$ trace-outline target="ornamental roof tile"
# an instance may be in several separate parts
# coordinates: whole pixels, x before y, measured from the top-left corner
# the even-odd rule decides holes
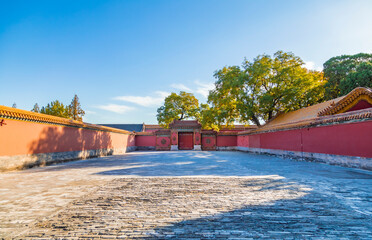
[[[82,128],[96,130],[114,132],[121,133],[130,134],[130,132],[124,130],[103,126],[87,123],[82,122],[69,119],[50,115],[39,113],[32,112],[30,111],[13,108],[0,105],[0,118],[11,119],[25,121],[35,122],[39,123],[43,123],[73,127],[77,127]]]
[[[197,121],[199,120],[175,120],[168,126],[171,128],[186,128],[184,127],[191,128],[201,128],[201,124]]]
[[[350,109],[354,106],[361,100],[363,100],[367,102],[372,105],[372,90],[368,88],[358,87],[353,90],[348,94],[343,97],[339,101],[332,103],[327,107],[323,110],[319,111],[318,116],[332,115],[345,112]]]

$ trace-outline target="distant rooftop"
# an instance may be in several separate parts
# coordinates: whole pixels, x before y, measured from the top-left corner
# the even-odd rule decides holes
[[[132,131],[137,132],[142,132],[144,124],[98,124],[100,125],[109,127],[114,128],[125,130],[132,132]]]

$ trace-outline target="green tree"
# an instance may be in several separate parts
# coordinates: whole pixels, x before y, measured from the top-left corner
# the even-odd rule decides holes
[[[345,89],[351,89],[346,86],[357,86],[368,87],[370,83],[363,81],[359,81],[360,84],[368,84],[366,85],[360,85],[349,82],[356,77],[355,76],[347,80],[348,75],[358,71],[362,71],[366,74],[365,70],[369,67],[365,65],[359,69],[358,66],[363,63],[372,63],[372,54],[362,53],[353,55],[345,55],[333,57],[331,58],[323,64],[324,70],[324,76],[328,81],[325,85],[325,99],[328,100],[341,96],[347,93]],[[340,85],[342,85],[342,90]]]
[[[226,67],[217,71],[214,76],[218,79],[215,84],[216,88],[209,95],[208,100],[217,115],[217,124],[231,125],[235,122],[247,123],[252,122],[259,126],[262,122],[270,120],[277,114],[294,110],[314,104],[323,100],[323,87],[324,83],[322,73],[315,71],[311,71],[303,67],[304,62],[292,53],[286,53],[278,50],[273,57],[266,55],[260,55],[251,62],[247,60],[243,61],[242,69],[236,66]]]
[[[372,88],[372,62],[363,62],[357,66],[355,72],[353,72],[347,75],[345,79],[341,80],[340,85],[340,87],[341,95],[345,95],[357,87],[365,87]]]
[[[169,127],[169,125],[174,119],[179,120],[191,118],[198,119],[200,117],[198,105],[199,105],[198,101],[193,94],[182,91],[181,90],[180,94],[172,93],[167,97],[165,99],[164,105],[157,109],[157,119],[159,124],[164,127]]]
[[[215,72],[214,76],[217,80],[215,83],[215,89],[209,92],[208,101],[212,108],[207,109],[202,112],[202,118],[206,118],[208,121],[204,120],[204,124],[217,130],[223,125],[228,126],[233,125],[235,122],[240,121],[241,117],[240,113],[237,108],[238,102],[238,97],[240,89],[239,81],[242,74],[241,69],[237,66],[230,67],[225,67],[220,70]]]
[[[30,111],[38,113],[40,112],[40,109],[37,103],[36,102],[32,110]]]
[[[49,102],[46,107],[42,107],[40,111],[40,113],[57,116],[60,117],[69,118],[69,108],[62,103],[61,103],[57,100],[54,101],[49,104]]]
[[[76,93],[71,103],[68,108],[69,110],[69,117],[74,120],[81,121],[82,121],[82,117],[85,115],[85,111],[81,109],[81,104],[80,104],[78,96],[77,97]]]
[[[220,127],[218,123],[218,116],[219,116],[217,112],[214,111],[216,110],[215,108],[211,108],[208,104],[200,104],[199,112],[200,112],[199,122],[202,124],[202,128],[205,129],[211,129],[219,131]]]

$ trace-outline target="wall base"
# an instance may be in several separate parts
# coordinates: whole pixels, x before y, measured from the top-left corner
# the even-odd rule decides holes
[[[136,151],[155,151],[156,149],[156,147],[154,146],[137,146],[136,149]]]
[[[217,145],[216,150],[221,151],[236,151],[237,149],[237,147],[235,146],[228,146],[224,147],[222,146],[218,146]]]
[[[179,149],[178,150],[178,145],[171,145],[171,149],[169,150],[174,151],[178,151]]]
[[[134,151],[136,148],[136,146],[129,147],[120,149],[104,149],[94,150],[76,151],[62,152],[50,153],[30,154],[26,155],[6,156],[0,156],[0,172],[3,171],[16,170],[29,168],[37,166],[43,166],[48,165],[53,163],[57,163],[75,160],[85,159],[90,158],[110,155],[123,154],[127,152]]]
[[[201,148],[201,145],[194,145],[194,149],[193,150],[199,151],[203,150]]]
[[[290,151],[271,149],[252,148],[244,147],[237,147],[238,150],[241,151],[262,154],[267,154],[291,158],[299,160],[307,161],[324,163],[332,165],[337,165],[345,167],[359,168],[361,169],[372,170],[372,158],[367,158],[352,156],[339,155],[316,153],[304,152]]]

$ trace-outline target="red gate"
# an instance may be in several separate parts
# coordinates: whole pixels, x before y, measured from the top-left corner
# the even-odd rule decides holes
[[[179,150],[192,150],[194,146],[193,141],[193,133],[191,132],[180,132],[179,135],[178,141],[178,146]]]

